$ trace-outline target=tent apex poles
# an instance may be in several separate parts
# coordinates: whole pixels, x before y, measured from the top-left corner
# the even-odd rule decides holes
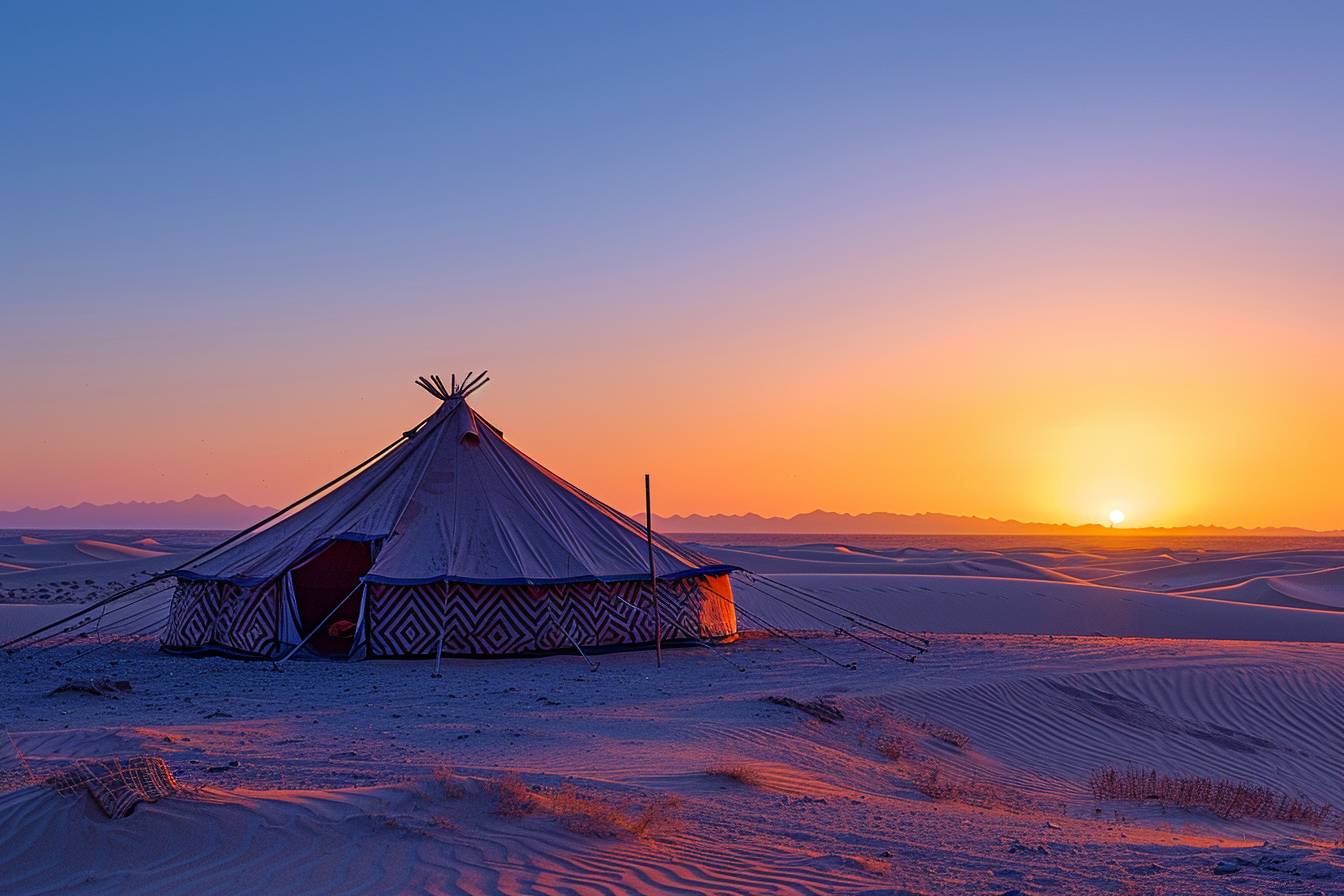
[[[657,581],[652,530],[651,501],[651,477],[647,472],[644,477],[644,481],[646,500],[646,534],[650,581],[651,598],[654,610],[655,632],[656,664],[660,669],[662,664],[661,634],[662,628],[660,606],[657,597]]]
[[[488,370],[483,370],[473,378],[473,372],[469,372],[468,376],[459,383],[459,390],[463,392],[471,391],[477,386],[483,384],[487,378]]]

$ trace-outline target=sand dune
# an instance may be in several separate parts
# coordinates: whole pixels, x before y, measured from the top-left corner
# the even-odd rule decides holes
[[[1344,566],[1306,572],[1257,577],[1237,584],[1188,592],[1191,594],[1224,600],[1338,609],[1344,608]]]
[[[0,603],[22,603],[61,604],[89,602],[178,564],[200,550],[201,535],[184,534],[180,540],[174,535],[166,535],[167,543],[152,537],[136,539],[125,533],[88,537],[94,533],[64,533],[58,538],[11,538],[0,544]],[[0,616],[0,633],[10,630],[7,620]]]
[[[757,572],[769,574],[798,572],[847,574],[866,573],[897,575],[952,575],[1073,581],[1070,575],[1012,557],[990,552],[922,552],[894,557],[841,545],[816,545],[773,549],[763,548],[715,547],[707,549],[719,559]]]
[[[574,655],[483,663],[451,659],[437,680],[426,662],[290,663],[278,674],[266,665],[160,655],[151,641],[116,636],[164,618],[168,592],[103,613],[101,629],[76,644],[6,657],[0,665],[0,831],[7,893],[264,893],[708,893],[839,894],[1044,893],[1090,896],[1129,878],[1156,893],[1235,894],[1344,891],[1336,828],[1222,817],[1143,802],[1097,803],[1086,779],[1104,765],[1224,779],[1344,806],[1344,612],[1344,552],[1073,551],[1063,548],[886,550],[819,544],[707,549],[847,608],[929,636],[932,648],[912,665],[841,636],[747,637],[730,646],[668,650],[660,671],[647,651],[601,655],[596,673]],[[110,823],[86,799],[61,797],[33,782],[81,757],[160,755],[193,791]],[[645,835],[592,836],[553,812],[501,813],[495,782],[514,772],[539,795],[564,785],[619,814],[674,798],[676,808]],[[3,574],[0,583],[35,587],[86,570],[131,572],[174,563],[181,554],[88,556],[84,538],[50,545],[4,545],[58,563],[71,548],[84,561]],[[734,586],[748,629],[756,616],[794,633],[831,629],[843,619],[746,583]],[[67,677],[129,679],[134,690],[114,698],[47,693]],[[825,701],[840,717],[828,723],[770,697]],[[31,628],[33,611],[65,613],[59,605],[0,607],[0,617]],[[456,767],[456,798],[431,778],[439,766]],[[1235,875],[1213,875],[1217,862],[1232,863]]]
[[[878,551],[823,545],[757,547],[704,545],[700,548],[721,559],[767,575],[792,577],[788,580],[843,602],[858,592],[867,612],[887,611],[935,631],[970,631],[1063,634],[1111,633],[1129,636],[1163,636],[1170,618],[1172,637],[1196,637],[1207,619],[1207,637],[1264,638],[1277,640],[1314,639],[1313,626],[1299,617],[1220,612],[1209,607],[1154,598],[1205,598],[1236,604],[1257,604],[1289,609],[1344,609],[1344,583],[1326,571],[1344,566],[1344,551],[1276,551],[1252,554],[1157,549],[1077,552],[1044,548],[979,551],[908,549]],[[771,620],[803,625],[804,620],[781,609]],[[1033,581],[1068,587],[1030,588],[1021,583]],[[944,576],[949,582],[923,581]]]
[[[443,679],[430,679],[428,663],[294,663],[279,675],[257,664],[169,657],[142,645],[114,646],[83,665],[84,675],[113,670],[137,685],[125,698],[41,697],[55,673],[46,660],[9,667],[0,705],[23,761],[0,745],[0,825],[7,892],[379,893],[709,893],[842,894],[1051,892],[1071,896],[1113,891],[1117,876],[1139,873],[1150,891],[1193,894],[1335,891],[1344,885],[1334,832],[1132,804],[1096,804],[1084,783],[1103,764],[1143,763],[1169,773],[1223,776],[1344,804],[1344,669],[1335,647],[1093,639],[943,636],[917,665],[899,664],[837,637],[808,642],[859,669],[838,669],[786,640],[748,640],[719,650],[750,671],[742,675],[703,649],[670,650],[660,671],[646,652],[605,655],[596,674],[570,655],[504,662],[448,661]],[[108,822],[86,801],[22,783],[78,755],[160,754],[197,793],[141,808],[127,820]],[[584,835],[549,813],[501,814],[489,784],[512,770],[540,789],[570,782],[581,793],[627,812],[670,794],[680,802],[644,837]],[[808,701],[822,694],[844,717],[832,725],[763,698],[780,694]],[[440,765],[456,766],[461,796],[451,796],[429,776]],[[934,772],[958,795],[931,800],[923,791]],[[1210,873],[1221,860],[1241,869],[1230,879]],[[79,714],[82,723],[65,729],[61,713]],[[942,739],[944,729],[965,738],[958,747]],[[877,749],[898,742],[898,759]],[[707,772],[730,768],[744,780]]]
[[[1191,596],[1117,589],[1090,584],[947,576],[819,575],[783,574],[775,578],[902,628],[935,632],[1000,633],[1254,640],[1344,642],[1344,615],[1330,610],[1311,610]],[[744,585],[734,590],[744,609],[780,628],[814,630],[825,626],[769,595],[768,590]]]
[[[1106,584],[1116,587],[1165,592],[1194,590],[1239,583],[1258,576],[1308,571],[1319,566],[1320,559],[1314,555],[1271,554],[1267,555],[1247,555],[1162,565],[1099,580]]]
[[[136,833],[90,884],[77,861],[53,876],[43,856],[57,843],[73,854],[99,833],[100,821],[48,792],[29,790],[0,801],[0,816],[21,826],[23,833],[7,852],[7,876],[18,892],[57,886],[64,892],[106,892],[106,885],[132,889],[150,873],[199,893],[233,893],[240,879],[262,883],[262,892],[386,893],[417,892],[478,894],[557,892],[608,894],[667,892],[730,894],[753,892],[812,894],[851,892],[878,881],[854,863],[796,860],[791,867],[777,867],[741,848],[727,850],[712,841],[682,834],[665,837],[655,846],[625,839],[584,837],[546,819],[510,820],[493,814],[480,782],[468,781],[466,796],[449,800],[431,780],[411,784],[326,791],[262,791],[206,789],[189,800],[175,800],[141,808],[127,823]],[[332,851],[332,844],[345,842],[354,848]]]
[[[92,539],[85,539],[75,543],[76,550],[86,555],[101,560],[123,559],[128,557],[148,558],[165,556],[166,552]]]

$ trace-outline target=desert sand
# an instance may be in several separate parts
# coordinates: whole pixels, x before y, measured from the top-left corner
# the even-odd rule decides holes
[[[1344,809],[1344,615],[1336,611],[1344,553],[1069,549],[1041,545],[993,551],[882,551],[825,545],[708,547],[719,556],[930,638],[930,650],[911,664],[867,648],[747,585],[736,586],[743,607],[799,639],[753,634],[727,646],[668,649],[660,670],[649,651],[598,655],[596,672],[576,655],[489,661],[449,660],[436,680],[428,662],[289,662],[286,666],[161,655],[149,636],[119,637],[113,620],[92,639],[0,658],[0,860],[6,893],[270,893],[1031,893],[1220,894],[1344,892],[1343,816],[1308,822],[1221,816],[1167,801],[1097,799],[1088,780],[1107,767],[1220,779]],[[160,755],[185,787],[182,794],[109,821],[86,796],[57,794],[40,781],[79,758]],[[116,695],[48,694],[65,680],[109,678],[130,683]],[[4,561],[31,567],[41,546],[6,542]],[[173,557],[171,541],[155,536],[165,557],[128,557],[144,565]],[[68,582],[73,558],[44,572]],[[124,563],[118,552],[98,547],[103,565]]]

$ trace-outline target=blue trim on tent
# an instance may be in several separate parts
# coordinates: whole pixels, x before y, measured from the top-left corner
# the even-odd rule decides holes
[[[276,576],[261,577],[249,576],[225,576],[201,574],[186,570],[179,570],[171,573],[174,577],[191,581],[216,581],[225,582],[245,587],[253,587],[261,585],[273,580]]]
[[[363,577],[361,581],[368,583],[410,586],[448,582],[483,585],[553,585],[598,582],[610,583],[644,581],[648,580],[648,573],[640,573],[611,576],[588,576],[548,579],[508,578],[486,579],[443,576],[409,579],[370,575]],[[686,578],[723,575],[746,570],[739,566],[723,564],[686,570],[681,572],[658,575],[659,580],[668,581]],[[213,576],[181,571],[173,574],[177,577],[197,581],[224,581],[243,587],[255,587],[273,580],[276,576],[260,577],[233,577]]]
[[[647,572],[609,576],[582,576],[563,578],[536,579],[528,578],[474,578],[442,575],[422,578],[397,578],[375,575],[366,575],[361,581],[376,584],[405,585],[420,585],[444,582],[456,582],[464,584],[493,585],[551,585],[599,582],[608,583],[647,581],[649,577]],[[657,575],[660,580],[667,581],[685,578],[723,575],[746,569],[734,565],[723,564],[697,568],[674,573]]]
[[[268,583],[277,577],[303,564],[335,541],[345,541],[370,543],[384,540],[389,536],[380,534],[345,533],[340,535],[326,536],[314,542],[291,563],[278,573],[268,576],[223,576],[198,573],[188,570],[178,570],[171,573],[174,577],[195,581],[221,581],[244,587],[255,587]]]

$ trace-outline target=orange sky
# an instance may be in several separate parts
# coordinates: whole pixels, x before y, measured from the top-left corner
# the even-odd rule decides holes
[[[523,450],[617,506],[639,507],[642,472],[654,473],[659,512],[935,511],[1075,523],[1102,521],[1112,507],[1126,511],[1129,526],[1182,524],[1344,526],[1344,477],[1336,454],[1344,439],[1344,380],[1336,343],[1344,318],[1325,285],[1329,272],[1300,265],[1290,252],[1258,254],[1160,232],[1119,252],[1097,253],[1091,244],[1126,242],[1109,222],[1092,238],[1069,226],[1024,227],[981,252],[970,229],[952,246],[936,234],[922,270],[899,270],[877,253],[857,258],[838,250],[823,266],[694,281],[684,299],[665,287],[619,311],[572,312],[565,296],[517,321],[450,302],[390,303],[377,315],[318,316],[271,334],[232,324],[215,338],[174,343],[149,322],[108,311],[100,322],[113,338],[106,346],[53,355],[48,374],[25,386],[23,404],[5,409],[24,436],[0,460],[4,504],[174,498],[221,491],[247,502],[279,504],[363,457],[430,410],[430,399],[409,383],[420,372],[491,367],[493,379],[474,401]]]
[[[0,261],[0,508],[227,493],[244,502],[279,505],[360,460],[431,410],[414,376],[489,367],[494,377],[475,402],[524,451],[617,507],[642,507],[642,473],[653,473],[659,513],[931,511],[1070,523],[1101,522],[1117,507],[1133,526],[1209,523],[1344,528],[1344,335],[1339,23],[1301,14],[1133,15],[1117,9],[945,12],[938,5],[834,10],[825,17],[745,4],[714,29],[674,9],[508,17],[423,10],[404,19],[247,22],[222,9],[106,20],[71,32],[62,18],[26,23],[19,49],[1,60],[19,134],[0,147],[7,197]]]

